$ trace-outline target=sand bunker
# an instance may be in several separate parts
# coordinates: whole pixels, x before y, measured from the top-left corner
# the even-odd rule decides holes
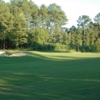
[[[4,51],[0,51],[0,56],[1,56],[7,52]]]
[[[9,56],[11,57],[16,56],[20,57],[18,56],[27,56],[29,54],[27,53],[16,53],[11,55]]]

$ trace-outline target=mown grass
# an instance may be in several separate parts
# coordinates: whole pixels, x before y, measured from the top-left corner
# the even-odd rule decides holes
[[[100,100],[100,53],[59,53],[47,52],[49,53],[43,52],[29,51],[29,56],[21,57],[0,57],[0,100]]]

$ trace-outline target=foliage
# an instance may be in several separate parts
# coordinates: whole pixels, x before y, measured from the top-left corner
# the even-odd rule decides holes
[[[54,45],[55,47],[54,51],[55,50],[64,50],[68,51],[69,50],[69,46],[62,44],[64,45],[57,43]]]
[[[86,51],[84,52],[91,51],[96,51],[100,52],[99,48],[100,30],[100,13],[97,14],[94,19],[94,22],[90,19],[88,15],[84,15],[80,16],[79,17],[77,21],[78,23],[78,27],[73,26],[69,28],[69,29],[63,26],[64,25],[68,22],[67,16],[66,16],[64,11],[62,10],[60,6],[54,3],[46,7],[43,3],[39,8],[32,0],[14,0],[10,3],[6,3],[2,0],[0,0],[0,49],[14,49],[16,48],[23,49],[21,48],[25,49],[29,48],[35,50],[48,50],[52,48],[53,49],[74,49],[77,51]]]
[[[94,47],[94,51],[96,52],[100,52],[100,38],[95,42]]]

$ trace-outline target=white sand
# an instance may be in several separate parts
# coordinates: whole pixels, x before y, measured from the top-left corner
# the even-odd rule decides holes
[[[5,51],[0,51],[0,56],[6,53]]]
[[[27,53],[16,53],[9,56],[12,56],[10,57],[15,56],[25,56],[29,54]]]

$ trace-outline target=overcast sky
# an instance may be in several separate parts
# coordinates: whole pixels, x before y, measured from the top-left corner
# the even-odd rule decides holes
[[[72,27],[70,26],[75,25],[76,27],[77,23],[77,20],[79,16],[84,15],[88,15],[92,20],[96,15],[96,14],[100,13],[100,0],[33,0],[33,2],[39,6],[42,4],[45,4],[47,6],[50,4],[55,3],[60,6],[61,6],[62,10],[64,11],[66,15],[69,20],[67,25],[65,26],[68,27]],[[8,2],[10,0],[4,0]]]

